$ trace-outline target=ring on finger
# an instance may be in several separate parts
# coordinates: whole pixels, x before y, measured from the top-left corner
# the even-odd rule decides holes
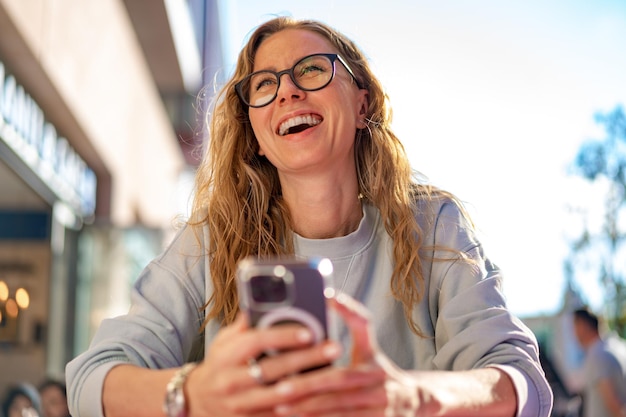
[[[266,383],[264,378],[262,369],[260,365],[255,358],[250,358],[248,361],[248,365],[247,372],[250,377],[259,385],[265,385]]]

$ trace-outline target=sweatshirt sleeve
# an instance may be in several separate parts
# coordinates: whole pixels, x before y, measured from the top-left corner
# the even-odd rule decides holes
[[[189,229],[184,229],[174,240],[169,248],[142,271],[131,291],[131,306],[127,314],[118,317],[106,319],[101,323],[88,349],[69,362],[66,368],[68,403],[72,415],[84,417],[102,416],[102,390],[105,377],[109,370],[119,364],[126,363],[148,368],[160,369],[180,366],[185,362],[195,340],[201,337],[199,330],[203,320],[202,307],[204,303],[204,261],[202,256],[189,256],[192,251],[199,254],[197,241]]]
[[[553,399],[551,390],[540,364],[538,346],[535,336],[526,325],[508,310],[502,288],[502,277],[500,269],[486,257],[481,246],[458,206],[452,203],[442,205],[434,227],[431,241],[435,258],[431,265],[431,283],[429,293],[430,316],[434,317],[436,353],[434,363],[438,369],[456,370],[489,367],[497,367],[505,372],[513,380],[518,400],[518,417],[549,417]],[[459,249],[464,256],[463,260],[445,248]],[[435,259],[447,259],[442,262]]]

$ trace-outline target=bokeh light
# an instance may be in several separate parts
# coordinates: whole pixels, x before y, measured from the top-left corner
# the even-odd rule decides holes
[[[18,288],[16,292],[16,301],[19,308],[23,309],[27,309],[29,306],[30,302],[30,298],[29,294],[27,290],[23,288]]]
[[[18,316],[19,310],[17,303],[14,299],[10,298],[6,301],[5,307],[8,318],[15,318]]]
[[[8,299],[9,293],[9,289],[7,284],[6,283],[6,282],[0,280],[0,302],[4,302]]]

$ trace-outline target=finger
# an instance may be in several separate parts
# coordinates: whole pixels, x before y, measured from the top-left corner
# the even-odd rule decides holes
[[[346,323],[353,339],[352,360],[352,364],[368,363],[373,361],[377,347],[370,323],[370,315],[366,308],[360,303],[346,294],[339,293],[331,299],[329,304],[336,310]]]
[[[211,384],[214,389],[211,398],[205,397],[204,401],[214,405],[218,402],[227,415],[241,415],[276,409],[279,405],[288,403],[296,399],[304,399],[309,395],[317,393],[326,394],[330,392],[337,391],[342,387],[357,388],[383,384],[384,374],[377,370],[343,370],[329,367],[314,371],[289,377],[275,385],[261,385],[254,383],[252,378],[248,375],[243,365],[230,372],[223,372],[215,375]],[[285,385],[284,381],[292,381]],[[334,372],[327,371],[335,369]]]
[[[375,408],[369,408],[365,409],[360,409],[342,410],[338,412],[324,412],[322,417],[377,417],[386,416],[385,409]],[[317,413],[301,413],[298,417],[315,417],[321,415]]]
[[[280,381],[274,386],[275,391],[282,396],[287,402],[313,395],[359,389],[367,387],[381,386],[385,383],[386,375],[382,369],[376,366],[362,366],[355,368],[344,368],[328,367],[316,371],[298,375],[287,378]]]
[[[237,392],[227,395],[207,397],[203,399],[207,404],[206,409],[212,411],[202,415],[237,416],[273,417],[276,417],[274,410],[280,403],[281,399],[277,395],[273,394],[269,388],[265,387],[256,387],[251,389]]]
[[[265,352],[277,351],[303,348],[311,344],[313,337],[310,331],[302,326],[296,325],[282,325],[263,329],[247,329],[244,327],[240,327],[238,333],[235,327],[222,338],[216,340],[211,346],[208,357],[218,364],[224,367],[246,364],[250,358],[256,358]]]
[[[227,369],[223,369],[218,372],[212,372],[211,383],[211,387],[215,393],[225,398],[236,393],[244,391],[253,388],[266,386],[264,373],[261,362],[254,362],[249,364],[241,365]]]
[[[387,405],[387,401],[384,387],[380,384],[372,387],[336,392],[331,392],[313,396],[307,397],[303,399],[280,405],[275,408],[276,413],[280,415],[322,415],[326,416],[337,415],[345,416],[348,415],[368,415],[369,411],[373,416],[377,412],[382,414]]]
[[[305,348],[284,352],[277,355],[268,356],[259,361],[259,365],[262,366],[264,380],[269,383],[279,380],[291,375],[317,369],[329,365],[341,355],[341,346],[335,342],[331,341],[327,341],[309,348]]]

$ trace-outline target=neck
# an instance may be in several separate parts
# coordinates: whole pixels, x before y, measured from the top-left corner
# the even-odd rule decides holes
[[[290,210],[295,232],[304,237],[314,239],[321,239],[345,236],[355,231],[358,227],[363,214],[357,187],[343,187],[333,184],[329,187],[311,187],[283,188],[283,196]]]

